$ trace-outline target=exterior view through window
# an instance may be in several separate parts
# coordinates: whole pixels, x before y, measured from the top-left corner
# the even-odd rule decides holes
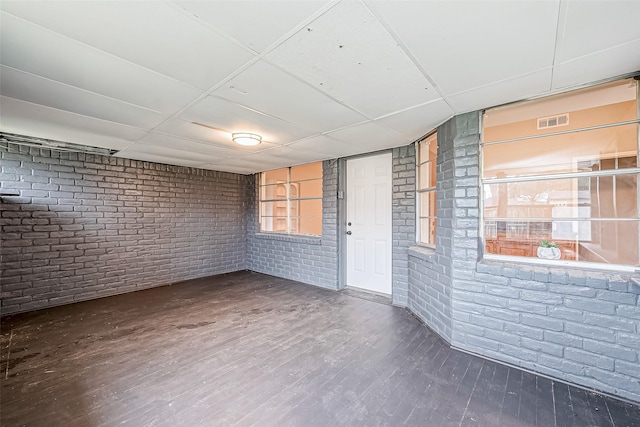
[[[485,254],[491,254],[634,266],[640,266],[639,258],[638,161],[639,150],[638,99],[638,80],[627,79],[555,96],[487,110],[483,116],[482,179]]]
[[[418,243],[429,246],[435,246],[436,232],[436,170],[437,148],[437,133],[433,133],[418,143],[417,157],[418,171],[418,184],[417,188],[418,198],[418,212],[419,217],[418,232]]]
[[[322,235],[322,161],[303,165],[260,173],[260,230],[264,232],[271,232],[293,234]]]

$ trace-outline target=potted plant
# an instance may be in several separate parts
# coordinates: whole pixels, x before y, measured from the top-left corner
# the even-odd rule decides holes
[[[537,257],[544,259],[559,260],[561,256],[561,252],[558,244],[548,240],[541,240],[537,249]]]

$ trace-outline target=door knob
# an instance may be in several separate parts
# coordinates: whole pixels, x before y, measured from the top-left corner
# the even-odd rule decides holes
[[[350,222],[348,222],[347,225],[350,226],[353,224]]]
[[[351,235],[353,233],[351,231],[347,231],[346,233],[347,235]]]

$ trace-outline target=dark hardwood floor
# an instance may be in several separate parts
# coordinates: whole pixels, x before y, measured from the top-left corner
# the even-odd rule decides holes
[[[248,272],[240,272],[5,318],[2,322],[1,361],[1,426],[235,426],[356,426],[360,425],[419,426],[640,426],[640,407],[559,383],[451,349],[406,310],[385,304],[382,298],[364,298],[355,291],[332,292],[286,280]]]

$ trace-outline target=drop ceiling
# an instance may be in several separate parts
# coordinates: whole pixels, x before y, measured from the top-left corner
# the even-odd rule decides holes
[[[352,1],[82,1],[1,1],[0,8],[0,130],[7,132],[119,150],[119,157],[247,174],[307,162],[359,154],[409,144],[454,115],[518,100],[556,92],[640,70],[640,1]],[[239,146],[231,141],[231,132],[250,132],[262,135],[264,142],[254,147]]]

